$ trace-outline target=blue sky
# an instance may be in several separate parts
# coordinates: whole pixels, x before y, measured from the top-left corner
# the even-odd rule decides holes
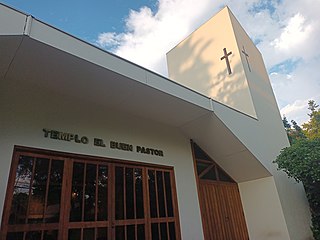
[[[156,72],[167,76],[165,55],[173,47],[227,4],[257,46],[263,56],[281,113],[286,116],[289,120],[293,119],[300,123],[305,122],[308,118],[307,103],[311,98],[320,104],[320,78],[317,72],[320,65],[320,52],[319,43],[320,35],[319,0],[178,0],[98,0],[92,1],[76,0],[57,0],[53,1],[27,0],[0,0],[0,2],[32,15],[37,18],[64,31]]]
[[[36,18],[78,37],[87,41],[94,41],[99,33],[107,31],[114,32],[120,32],[124,31],[125,24],[125,20],[129,13],[129,9],[138,10],[143,6],[147,6],[155,10],[157,6],[157,1],[149,0],[117,0],[113,1],[97,0],[93,1],[85,0],[80,0],[76,1],[72,0],[57,0],[53,1],[33,0],[1,0],[1,2],[19,10],[32,15]]]

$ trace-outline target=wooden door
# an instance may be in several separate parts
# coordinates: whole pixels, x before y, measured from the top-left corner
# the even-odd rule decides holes
[[[107,162],[90,160],[69,159],[65,161],[67,183],[65,187],[65,199],[64,218],[61,222],[60,233],[60,239],[76,240],[91,240],[110,239],[110,232],[111,220],[110,207],[111,197],[110,180],[111,164]]]
[[[209,240],[248,240],[248,236],[239,193],[237,184],[233,183],[223,183],[207,181],[200,181],[199,187],[200,193],[200,203],[202,207],[201,211],[203,216],[204,222],[203,221],[205,235],[205,239]]]
[[[206,240],[247,240],[249,239],[244,215],[240,195],[238,188],[238,184],[213,161],[200,147],[193,143],[192,145],[198,179],[199,199],[202,217],[204,235]]]
[[[143,167],[127,165],[117,164],[113,167],[114,178],[113,193],[111,205],[114,210],[112,218],[112,239],[124,239],[128,240],[135,239],[145,239],[147,222],[147,207],[144,200],[146,194],[144,190],[144,186],[146,177]]]
[[[2,220],[0,240],[122,240],[157,240],[161,239],[172,240],[181,239],[173,167],[157,166],[151,166],[144,164],[100,158],[25,148],[20,149],[15,151],[11,168]]]

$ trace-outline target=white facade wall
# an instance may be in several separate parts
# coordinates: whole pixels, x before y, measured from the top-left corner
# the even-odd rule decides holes
[[[68,65],[63,71],[58,72],[56,62],[61,58],[47,60],[24,65],[28,60],[28,51],[22,49],[16,52],[11,49],[20,47],[21,36],[12,41],[3,40],[8,45],[2,60],[0,57],[0,185],[0,213],[2,213],[13,149],[15,145],[125,160],[173,166],[175,173],[182,239],[203,239],[203,235],[192,156],[189,138],[195,136],[183,130],[186,124],[198,119],[203,110],[189,117],[189,110],[181,111],[187,118],[182,117],[179,122],[177,116],[162,116],[169,111],[162,111],[166,106],[162,102],[157,104],[158,109],[152,104],[144,104],[149,101],[143,96],[155,97],[155,92],[145,94],[139,84],[131,84],[133,80],[149,86],[176,97],[186,99],[196,106],[204,106],[211,111],[207,116],[217,116],[229,130],[228,134],[240,141],[255,158],[249,160],[263,165],[272,176],[249,181],[239,181],[239,187],[250,237],[254,240],[282,240],[289,239],[304,240],[311,239],[309,211],[302,186],[287,178],[285,174],[278,172],[273,162],[281,148],[289,145],[287,140],[261,55],[227,8],[214,18],[224,22],[218,26],[211,20],[207,22],[208,26],[202,30],[200,35],[191,37],[181,49],[182,44],[169,53],[169,72],[175,71],[174,78],[182,78],[180,82],[216,100],[214,101],[179,86],[128,62],[106,54],[98,49],[37,21],[25,21],[28,17],[11,9],[4,10],[0,7],[0,22],[10,19],[9,23],[0,29],[2,35],[17,35],[28,34],[34,39],[77,56],[104,68],[108,68],[129,78],[120,82],[121,88],[111,88],[116,80],[107,82],[107,75],[97,75],[91,86],[90,71],[84,76],[79,76],[80,63]],[[141,154],[94,146],[92,141],[94,137],[103,139],[108,146],[109,141],[114,141],[160,149],[164,151],[164,157]],[[43,128],[78,134],[89,137],[90,141],[87,145],[45,138]],[[225,62],[220,60],[224,46],[233,53],[229,58],[235,74],[227,76]],[[194,131],[198,133],[209,128],[203,135],[215,134],[218,130],[216,124],[206,126],[195,126]],[[206,141],[205,151],[213,157],[216,150],[213,142]],[[241,51],[244,44],[250,56],[251,72]],[[234,163],[230,168],[240,165],[242,154],[229,156]],[[148,119],[148,113],[162,117],[162,123]],[[37,76],[32,74],[36,64],[43,65]],[[44,56],[48,48],[42,52],[35,51],[35,55]],[[140,112],[139,106],[155,108]],[[32,41],[23,40],[27,46],[35,46]],[[18,61],[11,61],[16,54],[22,56]],[[214,33],[229,39],[217,39]],[[130,100],[133,96],[137,102],[131,105]],[[111,105],[101,102],[100,101],[114,101]],[[101,80],[106,81],[99,85],[93,85]],[[209,42],[205,39],[211,30]],[[240,167],[237,171],[249,171]],[[90,83],[90,92],[85,88]],[[171,99],[166,99],[166,103],[171,104]],[[248,170],[257,173],[257,168]],[[133,115],[139,111],[140,117]],[[228,146],[224,146],[223,151],[227,151]],[[24,70],[14,72],[15,68]],[[56,68],[51,68],[51,64],[55,64]],[[80,94],[91,94],[85,97]],[[172,112],[177,110],[171,106]],[[110,95],[104,99],[104,94]],[[164,96],[159,94],[158,99]]]
[[[260,53],[228,8],[224,8],[216,15],[205,23],[179,44],[167,54],[169,73],[170,77],[180,83],[211,97],[214,113],[242,143],[269,172],[273,176],[266,178],[259,177],[254,181],[240,181],[239,186],[250,237],[250,239],[304,240],[312,238],[312,234],[310,230],[310,214],[306,197],[302,185],[295,182],[287,177],[284,173],[277,170],[277,166],[272,163],[279,154],[281,149],[290,145],[289,144],[269,79]],[[225,47],[230,54],[229,58],[232,74],[228,73],[225,59],[221,59]],[[214,156],[214,147],[208,144],[204,149],[209,155]],[[238,157],[233,157],[234,166],[243,160]],[[224,169],[227,173],[233,166]],[[243,52],[248,53],[247,60]],[[236,171],[247,171],[240,168]],[[256,169],[249,169],[250,172]]]
[[[14,79],[6,79],[0,83],[0,111],[1,115],[0,122],[0,161],[1,165],[0,172],[0,208],[2,212],[14,145],[18,145],[81,154],[157,164],[169,166],[173,166],[175,174],[182,239],[203,239],[201,220],[196,185],[192,155],[189,139],[185,137],[176,129],[135,117],[124,113],[120,113],[121,109],[106,109],[102,107],[81,101],[81,95],[77,98],[63,95],[59,95],[36,88],[38,86],[1,84]],[[93,146],[92,139],[95,137],[104,139],[106,144],[110,141],[116,141],[149,147],[163,150],[164,157],[160,157],[132,152],[123,151],[109,148],[101,148]],[[43,128],[47,128],[65,132],[75,133],[88,137],[91,142],[87,145],[46,138],[44,136]]]

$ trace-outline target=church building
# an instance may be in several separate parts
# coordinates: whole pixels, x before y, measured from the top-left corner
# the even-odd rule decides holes
[[[92,45],[30,16],[0,3],[0,205],[1,223],[0,240],[230,240],[303,240],[312,239],[310,228],[310,214],[303,186],[288,177],[273,164],[281,149],[289,145],[267,72],[261,54],[229,9],[225,7],[167,53],[169,79]]]

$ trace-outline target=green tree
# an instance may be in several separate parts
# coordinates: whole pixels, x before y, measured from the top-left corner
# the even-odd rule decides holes
[[[309,122],[306,123],[302,125],[304,133],[309,139],[313,139],[320,138],[320,110],[318,110],[319,105],[316,104],[315,101],[311,100],[308,103],[309,107],[308,108],[311,112],[312,113],[308,114],[310,118]]]
[[[314,113],[319,106],[319,104],[318,106],[314,100],[309,100],[308,103],[308,108],[311,112],[311,114],[307,114],[311,117],[312,113]]]
[[[312,216],[312,229],[314,236],[315,240],[320,240],[320,138],[316,139],[305,139],[298,141],[293,145],[282,150],[280,154],[275,161],[278,165],[278,169],[285,171],[288,175],[290,177],[302,182],[305,188]]]
[[[306,138],[306,137],[302,129],[297,123],[296,121],[292,120],[291,121],[292,125],[292,129],[290,133],[291,137],[291,144],[294,144],[296,142]]]
[[[298,141],[302,139],[305,139],[306,137],[304,133],[302,128],[298,125],[296,121],[292,120],[291,119],[292,126],[289,122],[285,116],[284,115],[283,120],[282,118],[283,124],[287,133],[288,139],[291,145]]]
[[[283,117],[282,121],[287,134],[288,139],[290,143],[291,145],[292,143],[292,138],[291,134],[292,128],[291,130],[291,125],[287,119],[286,116],[283,116]]]
[[[282,121],[284,126],[287,131],[289,131],[291,129],[291,125],[287,119],[286,116],[283,116],[283,117]]]
[[[294,178],[299,182],[301,181],[304,185],[309,204],[312,217],[312,224],[311,228],[315,239],[320,240],[320,110],[318,110],[318,105],[311,99],[308,104],[309,105],[308,109],[311,111],[308,115],[310,118],[308,122],[302,125],[302,128],[293,120],[290,125],[288,121],[284,116],[283,122],[289,138],[291,146],[281,150],[280,154],[274,162],[278,164],[278,169],[286,172],[288,176]]]

